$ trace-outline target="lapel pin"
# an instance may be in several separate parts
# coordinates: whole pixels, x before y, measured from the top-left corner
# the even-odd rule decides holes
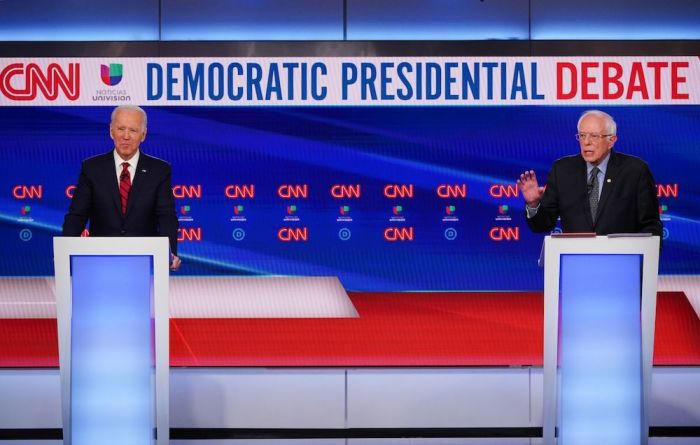
[[[612,181],[609,177],[606,181],[607,183],[611,183]]]
[[[142,169],[141,172],[145,173],[148,171],[146,169]],[[610,182],[609,179],[608,182]]]

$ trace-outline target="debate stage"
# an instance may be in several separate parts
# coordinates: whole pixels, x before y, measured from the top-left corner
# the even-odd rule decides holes
[[[340,298],[317,313],[307,313],[289,305],[285,310],[289,315],[265,316],[284,302],[251,300],[237,305],[226,302],[226,279],[210,278],[210,292],[199,299],[187,296],[198,277],[171,279],[171,425],[173,442],[248,437],[302,437],[332,443],[345,443],[345,437],[393,437],[380,443],[399,443],[406,434],[427,435],[512,437],[507,443],[537,443],[542,423],[542,392],[543,298],[541,292],[348,292],[349,306]],[[56,435],[61,425],[56,322],[51,303],[51,280],[43,278],[2,279],[0,331],[0,435],[30,438],[38,429]],[[652,443],[692,443],[689,438],[663,439],[659,436],[696,434],[700,429],[700,319],[693,307],[698,287],[693,279],[660,277],[657,309],[651,418]],[[338,292],[332,280],[316,283],[327,292]]]

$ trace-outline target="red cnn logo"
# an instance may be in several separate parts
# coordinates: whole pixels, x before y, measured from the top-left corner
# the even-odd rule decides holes
[[[391,199],[398,198],[414,198],[414,187],[412,183],[407,185],[403,184],[387,184],[383,190],[384,196]]]
[[[298,228],[292,228],[284,227],[279,229],[278,234],[278,240],[285,242],[297,242],[301,241],[305,242],[308,241],[308,227]]]
[[[442,198],[466,198],[467,189],[466,184],[456,185],[442,184],[437,187],[437,195]]]
[[[45,74],[37,64],[33,63],[26,64],[14,63],[5,67],[0,73],[0,92],[9,99],[19,101],[30,101],[36,99],[38,89],[46,99],[52,101],[57,99],[60,89],[68,99],[73,101],[78,99],[80,94],[80,65],[76,63],[69,64],[67,73],[56,63],[49,64]]]
[[[389,227],[384,230],[384,239],[389,242],[406,241],[414,241],[414,230],[412,226],[407,228],[403,227]]]
[[[178,241],[184,242],[185,241],[191,242],[192,241],[200,242],[202,239],[202,231],[201,227],[196,228],[178,228]]]
[[[68,185],[65,190],[65,194],[67,198],[72,199],[73,196],[75,191],[76,187],[75,185]]]
[[[202,194],[202,185],[174,185],[172,189],[173,196],[178,199],[187,198],[201,198]]]
[[[657,184],[657,198],[667,198],[671,197],[676,198],[678,197],[679,189],[678,191],[679,183],[673,184]]]
[[[361,197],[361,184],[349,185],[344,185],[336,184],[331,187],[330,193],[332,197],[337,199],[348,198],[348,199]]]
[[[504,198],[519,197],[519,190],[516,185],[506,184],[493,184],[489,189],[489,193],[491,197],[496,198]]]
[[[285,184],[278,187],[278,196],[284,199],[297,198],[308,198],[308,184],[298,185],[289,185]]]
[[[515,241],[519,240],[519,227],[492,227],[489,232],[489,237],[494,241]]]
[[[43,195],[43,185],[17,185],[13,187],[12,192],[13,197],[17,199],[42,199]]]
[[[230,185],[226,186],[225,191],[225,196],[230,199],[237,199],[254,198],[255,194],[255,187],[253,183],[248,185]]]

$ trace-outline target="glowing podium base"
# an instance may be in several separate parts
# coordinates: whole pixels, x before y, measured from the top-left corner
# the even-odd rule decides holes
[[[648,443],[648,414],[655,320],[659,243],[659,237],[622,236],[618,237],[546,237],[545,242],[545,297],[543,420],[543,436],[545,445],[591,445],[638,445]]]
[[[169,440],[169,339],[168,304],[169,250],[167,238],[85,238],[55,237],[54,254],[64,445],[122,444],[166,445]]]

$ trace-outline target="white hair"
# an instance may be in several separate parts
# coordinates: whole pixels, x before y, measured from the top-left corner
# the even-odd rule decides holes
[[[590,116],[594,116],[605,119],[606,134],[612,135],[616,135],[617,125],[612,116],[602,111],[598,110],[586,110],[580,117],[577,124],[577,130],[579,130],[582,122],[585,117]]]
[[[145,130],[147,129],[147,116],[145,111],[141,107],[134,105],[119,105],[112,111],[110,124],[111,126],[114,122],[116,115],[119,111],[132,111],[140,113],[142,117],[142,123],[143,121],[142,129]]]

